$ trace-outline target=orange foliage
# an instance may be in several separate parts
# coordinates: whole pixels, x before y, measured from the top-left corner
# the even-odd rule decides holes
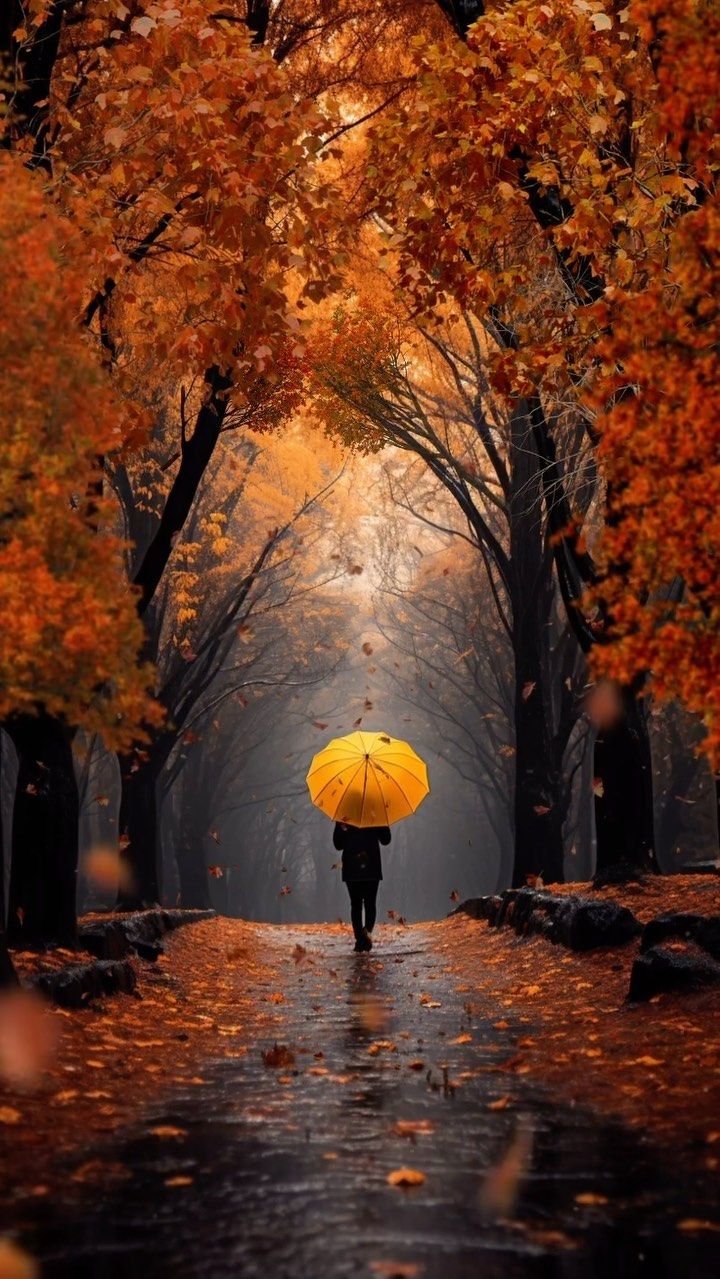
[[[602,415],[600,455],[613,492],[612,519],[603,539],[608,563],[623,566],[608,576],[601,591],[611,610],[615,643],[598,653],[598,668],[624,681],[650,666],[656,693],[664,699],[678,698],[703,719],[707,728],[706,748],[716,760],[720,755],[720,584],[716,555],[720,540],[720,367],[717,360],[720,334],[720,204],[715,186],[720,158],[720,15],[706,6],[683,0],[668,18],[661,4],[643,1],[632,8],[644,36],[655,43],[659,92],[656,129],[668,136],[670,153],[697,203],[669,224],[664,252],[652,260],[640,285],[609,290],[605,336],[598,345],[604,374],[597,393],[613,406]]]
[[[186,376],[215,364],[233,369],[237,395],[255,374],[273,377],[272,362],[291,348],[299,352],[299,318],[292,297],[319,297],[335,280],[328,238],[334,228],[331,192],[318,156],[324,120],[312,100],[297,100],[286,75],[265,49],[253,46],[245,21],[226,21],[214,0],[145,0],[130,12],[116,0],[91,0],[79,26],[70,25],[64,33],[51,93],[55,190],[80,227],[99,295],[113,307],[111,329],[126,319],[135,360],[149,345],[154,366]],[[88,45],[95,50],[85,78],[77,71]],[[153,283],[141,283],[149,270]]]
[[[415,91],[376,126],[368,180],[386,229],[385,252],[396,264],[399,284],[428,322],[460,304],[482,316],[495,345],[491,376],[495,392],[509,398],[539,396],[550,422],[559,405],[573,404],[593,435],[603,432],[600,455],[608,488],[608,530],[604,543],[605,580],[598,587],[611,623],[597,666],[626,681],[650,669],[659,696],[681,698],[705,719],[709,751],[720,743],[717,557],[720,486],[717,419],[718,253],[717,171],[720,112],[720,19],[703,0],[683,0],[671,10],[658,0],[638,0],[622,8],[604,0],[492,3],[463,42],[450,35],[435,43],[414,42],[418,74]],[[402,174],[397,171],[397,138],[402,137]]]
[[[0,418],[3,436],[3,466],[0,475],[0,509],[3,531],[0,553],[0,715],[42,709],[102,734],[113,745],[127,742],[151,710],[146,693],[147,673],[136,665],[141,636],[134,598],[124,580],[121,542],[102,528],[114,518],[110,502],[90,496],[97,474],[97,457],[122,443],[122,421],[104,376],[76,321],[84,280],[71,260],[76,248],[67,225],[45,200],[40,185],[16,159],[6,155],[0,163],[0,291],[5,301],[0,334]]]

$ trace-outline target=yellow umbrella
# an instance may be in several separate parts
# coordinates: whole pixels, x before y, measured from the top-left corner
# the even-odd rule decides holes
[[[306,779],[313,803],[331,819],[359,827],[388,825],[408,816],[416,810],[429,791],[428,768],[408,743],[383,733],[358,731],[332,741],[314,757]]]

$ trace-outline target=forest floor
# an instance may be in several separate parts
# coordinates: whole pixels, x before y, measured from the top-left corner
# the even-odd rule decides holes
[[[277,927],[216,918],[173,933],[156,964],[139,962],[139,997],[120,995],[77,1013],[55,1009],[44,1015],[60,1028],[53,1056],[34,1090],[4,1090],[0,1107],[1,1225],[30,1254],[41,1258],[43,1275],[136,1276],[139,1256],[144,1276],[271,1275],[273,1279],[354,1275],[476,1277],[480,1256],[486,1279],[547,1276],[552,1258],[561,1253],[563,1278],[614,1273],[701,1276],[717,1274],[720,1053],[720,993],[664,997],[634,1008],[624,1002],[635,943],[618,951],[580,955],[457,915],[437,924],[382,926],[372,955],[353,955],[348,930],[339,926]],[[688,876],[614,894],[644,919],[673,908],[717,914],[720,882]]]

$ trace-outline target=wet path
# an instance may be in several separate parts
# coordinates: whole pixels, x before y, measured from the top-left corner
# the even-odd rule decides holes
[[[247,1054],[207,1064],[203,1086],[185,1090],[169,1107],[155,1106],[141,1132],[127,1134],[108,1154],[130,1173],[127,1179],[62,1204],[28,1206],[22,1214],[24,1243],[43,1261],[43,1276],[203,1279],[333,1279],[380,1276],[471,1279],[635,1277],[702,1279],[720,1274],[720,1235],[678,1232],[679,1220],[710,1216],[701,1185],[673,1173],[672,1156],[584,1112],[554,1104],[499,1068],[516,1050],[509,1031],[492,1026],[502,1012],[471,1006],[420,927],[396,933],[368,957],[350,954],[347,941],[328,929],[267,929],[269,942],[283,949],[282,1003],[278,1007],[278,1041],[294,1051],[294,1062],[269,1066],[262,1060],[273,1041],[252,1045]],[[506,1195],[521,1144],[529,1161],[510,1220],[490,1216],[480,1200],[485,1174],[505,1158],[505,1170],[491,1178],[496,1195]],[[407,1191],[387,1185],[387,1175],[403,1165],[424,1172],[425,1183]],[[403,1134],[396,1122],[409,1121],[428,1130]],[[162,1139],[148,1133],[153,1124],[177,1132]]]

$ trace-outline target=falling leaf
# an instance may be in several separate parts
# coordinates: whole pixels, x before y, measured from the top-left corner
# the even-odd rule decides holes
[[[14,1125],[20,1122],[22,1118],[21,1112],[14,1107],[10,1106],[0,1106],[0,1124]]]
[[[0,1244],[0,1279],[39,1279],[40,1273],[40,1268],[34,1259],[9,1239],[1,1239]]]
[[[506,1109],[510,1103],[511,1099],[509,1095],[505,1095],[489,1103],[487,1108],[491,1111],[502,1111]]]
[[[210,837],[218,846],[221,842],[221,840],[218,829],[210,829],[209,834]]]
[[[181,1140],[187,1136],[187,1130],[169,1125],[159,1125],[150,1129],[151,1134],[161,1140]]]
[[[407,1167],[402,1167],[391,1172],[387,1176],[387,1180],[388,1184],[395,1187],[404,1188],[416,1187],[422,1185],[426,1180],[426,1175],[421,1171]]]
[[[292,892],[292,887],[288,885],[284,885],[280,890],[278,895],[282,897],[283,896],[290,895]]]
[[[36,1084],[54,1056],[58,1040],[58,1024],[50,1013],[46,1004],[36,992],[17,989],[3,992],[0,996],[0,1075],[10,1086],[30,1087]]]
[[[480,1191],[480,1206],[487,1216],[494,1219],[499,1218],[512,1217],[517,1203],[522,1182],[528,1171],[532,1152],[533,1138],[532,1130],[527,1125],[518,1128],[511,1142],[498,1163],[489,1169],[485,1175]]]
[[[714,1222],[705,1219],[687,1218],[677,1222],[677,1229],[681,1231],[690,1233],[703,1232],[711,1232],[720,1233],[720,1223]]]
[[[595,796],[599,797],[603,797],[605,793],[604,788],[604,783],[602,777],[594,777],[592,784],[592,790]]]
[[[452,902],[457,902],[460,898],[459,892],[454,888],[450,893],[449,897]]]
[[[107,844],[94,846],[86,855],[84,869],[86,875],[97,887],[116,892],[121,889],[126,890],[132,886],[132,875],[130,866],[121,856],[121,851],[130,842],[120,840],[117,847]]]
[[[313,727],[321,731],[327,729],[328,725],[327,722],[313,721],[312,724]]]
[[[542,804],[537,804],[539,805],[534,805],[533,810],[537,815],[541,816],[546,814],[551,811],[551,806],[546,805]]]
[[[607,1204],[609,1201],[605,1195],[592,1192],[584,1192],[575,1195],[575,1202],[580,1205],[587,1206],[598,1206]]]
[[[220,865],[214,864],[210,864],[207,868],[209,874],[214,878],[218,879],[223,877],[224,873],[223,869]]]
[[[168,1187],[183,1187],[193,1185],[193,1178],[185,1175],[178,1175],[164,1179],[164,1185]]]
[[[527,701],[532,694],[536,686],[536,681],[528,681],[523,685],[522,692],[522,700]]]

